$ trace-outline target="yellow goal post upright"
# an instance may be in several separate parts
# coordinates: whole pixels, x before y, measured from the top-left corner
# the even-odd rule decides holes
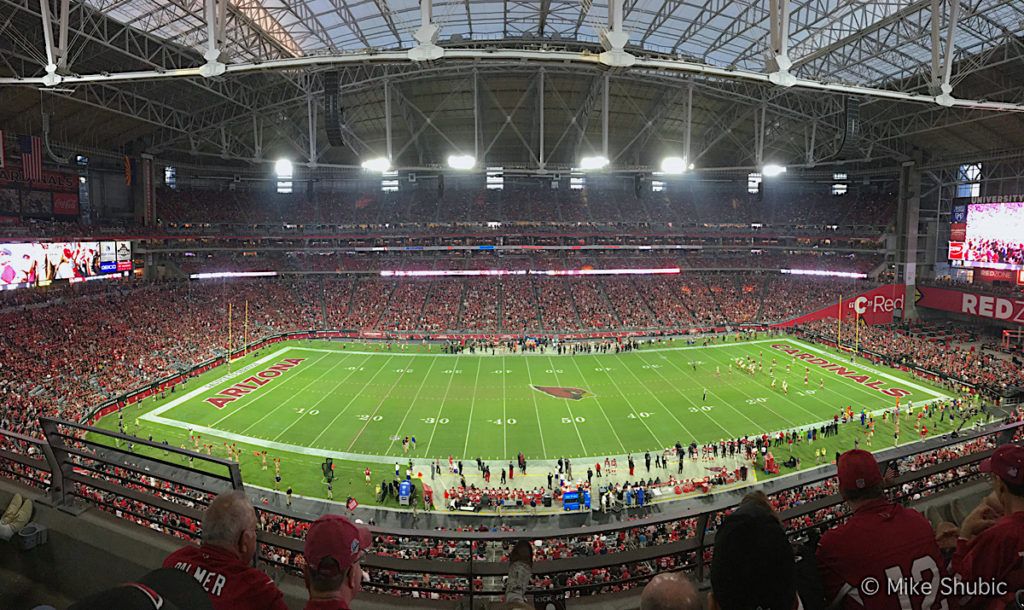
[[[229,301],[228,306],[228,337],[226,361],[230,372],[230,367],[232,360],[232,346],[233,348],[232,339],[232,305]]]
[[[842,344],[842,313],[843,315],[842,304],[843,300],[840,294],[837,304],[837,329],[836,346],[839,351],[845,349]]]

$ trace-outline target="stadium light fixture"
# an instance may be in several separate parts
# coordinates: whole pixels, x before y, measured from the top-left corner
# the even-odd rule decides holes
[[[282,158],[276,161],[275,166],[275,172],[278,178],[291,178],[293,175],[293,165],[290,160]]]
[[[383,173],[389,171],[391,168],[390,160],[384,157],[380,157],[363,161],[361,165],[366,170],[374,172]]]
[[[447,159],[448,167],[459,170],[468,170],[474,168],[476,161],[472,155],[449,155]]]
[[[609,160],[603,156],[594,156],[590,157],[582,157],[580,164],[580,168],[583,170],[599,170],[604,168],[609,165]]]
[[[687,169],[687,164],[684,158],[676,156],[670,156],[663,159],[661,163],[661,172],[668,175],[682,175]]]
[[[761,173],[765,177],[775,177],[784,173],[788,170],[785,166],[774,164],[767,164],[763,166]]]

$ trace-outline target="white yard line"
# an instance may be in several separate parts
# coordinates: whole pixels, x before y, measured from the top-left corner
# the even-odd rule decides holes
[[[644,426],[652,436],[659,447],[662,447],[662,442],[648,425],[643,417],[641,417],[631,401],[615,380],[613,375],[607,371],[604,371],[605,374],[616,388],[616,389],[629,406],[634,415]],[[617,358],[615,359],[621,363],[621,359]]]
[[[930,389],[908,380],[902,379],[874,368],[871,366],[858,363],[853,365],[893,382],[897,384],[904,385],[927,394],[935,398],[944,399],[950,398],[950,395]],[[790,339],[785,340],[797,347],[808,351],[813,352],[825,357],[837,358],[837,356],[819,348],[799,340]]]
[[[379,411],[384,402],[385,402],[395,388],[404,377],[405,373],[401,373],[390,386],[385,394],[378,403],[375,409],[369,416],[363,426],[352,440],[346,450],[351,450],[352,448],[372,421]]]
[[[542,433],[542,427],[539,412],[539,404],[537,400],[536,394],[533,390],[535,386],[529,364],[529,361],[524,361],[528,375],[528,381],[531,391],[530,393],[533,400],[538,421],[538,426]],[[570,417],[570,420],[574,428],[581,446],[581,451],[586,452],[586,445],[583,439],[576,421],[569,404],[569,400],[567,398],[564,402]],[[546,449],[542,442],[542,449],[546,457]],[[556,374],[556,384],[560,385]],[[551,362],[550,357],[547,361]],[[554,371],[553,367],[551,370]]]
[[[344,414],[353,403],[370,384],[374,380],[378,374],[384,370],[390,360],[378,369],[363,386],[358,392],[353,392],[349,400],[341,411],[339,411],[310,444],[314,446],[324,434],[331,430],[336,421]]]
[[[671,387],[673,391],[702,413],[731,438],[736,438],[736,435],[720,424],[718,420],[705,411],[701,411],[699,405],[688,397],[657,369],[652,367],[651,369],[664,381]],[[692,433],[675,415],[667,405],[653,392],[644,385],[644,389],[649,393],[689,436],[692,441],[695,437]],[[643,385],[640,379],[630,367],[625,367],[636,380]],[[682,372],[683,369],[674,364],[671,359],[666,360]],[[641,361],[651,366],[641,355]]]
[[[413,408],[422,390],[430,376],[430,372],[437,361],[431,361],[426,374],[422,380],[402,419],[396,432],[392,435],[393,439],[402,438],[402,431],[409,414]],[[394,446],[395,440],[391,440],[387,452],[389,453]]]
[[[304,414],[300,414],[296,419],[279,433],[273,440],[277,440],[296,424],[309,414],[313,409],[329,397],[359,369],[356,367],[351,370],[344,378],[336,382],[334,386],[330,392],[323,392],[320,398],[309,407]],[[352,354],[346,354],[338,365],[342,364],[350,358]]]
[[[281,388],[289,385],[284,383],[276,383],[272,387],[262,389],[259,393],[255,394],[246,395],[245,399],[235,406],[225,407],[229,411],[210,425],[216,426],[270,395]],[[326,355],[322,355],[307,364],[315,364],[327,357]],[[291,398],[286,398],[286,402]]]
[[[242,430],[241,433],[245,433],[289,403],[310,387],[317,383],[341,363],[341,361],[329,367],[303,386],[300,390],[295,391],[289,396],[254,422]],[[326,356],[323,356],[314,362],[318,362]],[[252,400],[249,404],[256,401]]]
[[[599,398],[596,394],[591,397],[594,399],[614,436],[622,449],[623,453],[628,453],[628,451],[625,447],[614,426],[600,402]],[[571,359],[582,380],[586,378],[575,357]]]
[[[454,371],[456,370],[458,363],[458,357],[456,357],[456,361],[451,370],[453,371],[450,375],[444,396],[440,402],[440,405],[437,413],[434,419],[434,423],[428,443],[425,455],[429,455],[429,451],[432,444],[433,439],[435,435],[437,426],[442,414],[445,403],[449,394],[452,383],[455,375]]]
[[[477,394],[476,387],[479,382],[479,376],[482,365],[482,359],[478,359],[478,366],[474,383],[474,389],[471,396],[471,407],[467,426],[466,437],[464,447],[463,456],[468,456],[468,445],[473,418],[473,414],[475,405],[475,399]]]
[[[254,368],[278,358],[293,348],[286,347],[251,363],[235,371],[231,372],[205,384],[167,403],[148,412],[140,417],[141,420],[162,423],[166,423],[160,416],[164,413],[191,399],[196,397],[212,389],[244,375]]]

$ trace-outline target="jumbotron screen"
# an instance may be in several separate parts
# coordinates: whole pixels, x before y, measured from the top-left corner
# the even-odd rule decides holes
[[[973,262],[975,266],[984,266],[1005,269],[1017,269],[1024,268],[1024,202],[969,204],[967,212],[966,231],[963,252],[963,259],[966,264]]]
[[[56,281],[83,281],[131,270],[131,242],[26,242],[22,243],[0,243],[0,289],[11,289],[25,287],[46,286]]]

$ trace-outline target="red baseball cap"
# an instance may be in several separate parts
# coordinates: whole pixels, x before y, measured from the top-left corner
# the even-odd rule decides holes
[[[342,572],[358,561],[371,544],[372,538],[369,530],[365,527],[357,525],[340,515],[328,514],[320,517],[311,525],[306,535],[304,547],[305,560],[310,569],[326,576]],[[329,558],[337,562],[337,567],[321,565],[323,561]]]
[[[845,491],[850,490],[864,489],[882,483],[882,478],[880,470],[876,460],[870,452],[858,449],[854,449],[840,455],[837,466],[840,489]]]
[[[989,472],[995,474],[1008,484],[1019,485],[1024,484],[1024,447],[1007,444],[997,448],[991,457],[982,461],[979,469],[983,472]]]

